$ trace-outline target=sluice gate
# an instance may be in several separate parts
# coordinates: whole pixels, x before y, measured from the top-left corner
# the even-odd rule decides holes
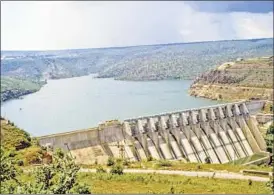
[[[201,108],[162,114],[152,116],[127,119],[122,122],[116,121],[109,121],[100,125],[96,128],[40,137],[39,141],[41,145],[56,148],[61,148],[65,150],[70,150],[71,154],[76,157],[76,162],[83,164],[88,164],[96,162],[103,163],[110,156],[117,158],[126,158],[132,161],[138,161],[145,160],[149,158],[172,160],[182,160],[186,162],[215,163],[225,163],[257,153],[266,150],[266,145],[263,138],[258,130],[256,118],[250,113],[260,109],[263,105],[261,102],[244,102],[229,103]]]

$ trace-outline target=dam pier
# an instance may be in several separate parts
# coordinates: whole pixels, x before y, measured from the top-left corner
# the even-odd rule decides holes
[[[75,157],[75,161],[80,164],[90,164],[96,161],[99,163],[105,163],[109,157],[122,158],[126,158],[131,161],[138,161],[145,160],[149,158],[157,159],[176,160],[181,160],[185,162],[213,163],[220,164],[226,163],[258,153],[266,151],[266,145],[264,140],[258,129],[258,123],[254,114],[260,110],[264,106],[264,101],[240,101],[242,102],[229,103],[206,107],[173,112],[149,116],[128,119],[121,122],[116,120],[112,121],[108,121],[94,128],[38,137],[40,145],[52,148],[60,148],[71,153]]]

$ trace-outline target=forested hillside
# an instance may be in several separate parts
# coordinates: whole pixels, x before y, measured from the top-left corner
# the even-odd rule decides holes
[[[5,76],[1,76],[1,102],[3,102],[10,99],[17,98],[24,95],[38,91],[42,86],[45,83],[41,81],[34,81],[23,79],[9,77]]]
[[[42,79],[54,79],[86,75],[92,73],[99,73],[99,77],[114,77],[118,79],[135,80],[175,79],[179,78],[184,79],[192,79],[196,77],[200,74],[224,62],[234,60],[239,57],[245,58],[273,55],[273,39],[257,39],[255,40],[221,41],[194,43],[141,46],[117,48],[89,49],[66,50],[58,51],[50,51],[20,52],[21,51],[7,52],[3,51],[1,61],[1,75],[39,80]]]

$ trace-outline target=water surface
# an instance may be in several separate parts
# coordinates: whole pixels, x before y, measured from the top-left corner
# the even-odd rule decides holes
[[[1,115],[12,121],[19,127],[27,131],[33,136],[38,136],[97,126],[101,122],[108,120],[117,119],[121,120],[140,116],[151,115],[168,112],[217,104],[218,102],[200,98],[196,98],[188,95],[187,91],[192,81],[179,80],[138,82],[134,81],[119,81],[112,79],[96,79],[91,76],[87,76],[56,80],[51,80],[38,92],[25,96],[21,99],[12,100],[5,103],[1,106]]]

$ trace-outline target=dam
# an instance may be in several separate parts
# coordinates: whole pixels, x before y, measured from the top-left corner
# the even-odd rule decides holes
[[[264,140],[258,129],[258,123],[254,114],[264,106],[264,101],[240,101],[242,102],[229,103],[206,107],[160,114],[151,116],[139,117],[125,120],[121,122],[117,120],[109,121],[105,122],[94,128],[44,136],[38,138],[40,145],[47,147],[51,149],[60,148],[71,153],[75,158],[75,162],[81,164],[91,164],[95,162],[101,163],[105,163],[109,157],[120,158],[125,158],[131,161],[136,161],[147,160],[147,158],[173,160],[180,160],[186,162],[212,163],[221,164],[249,156],[255,153],[266,151],[266,145]]]

